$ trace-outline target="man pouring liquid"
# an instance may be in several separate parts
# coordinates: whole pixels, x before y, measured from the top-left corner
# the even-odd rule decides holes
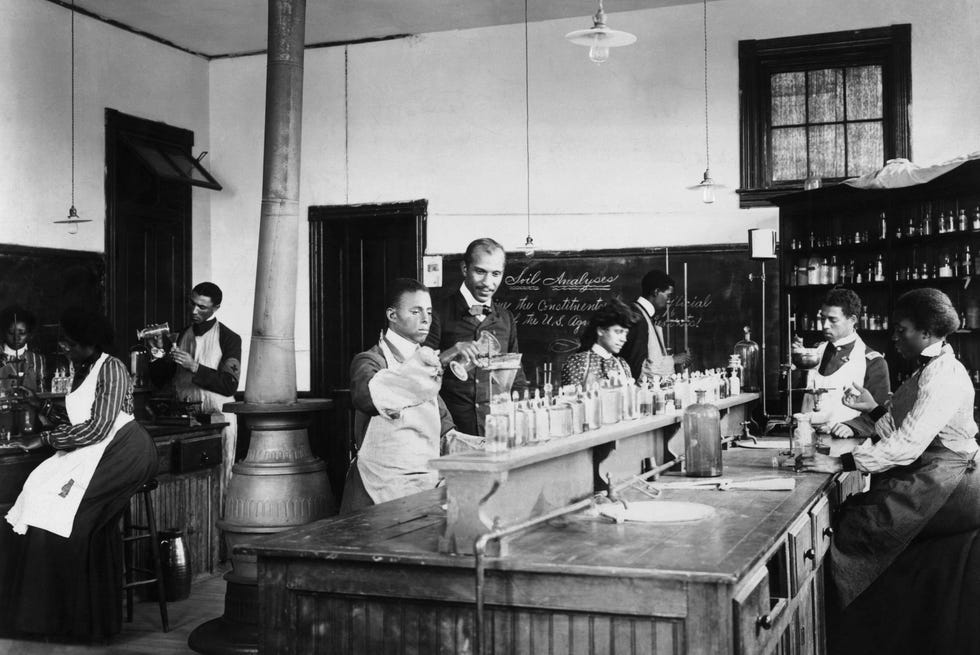
[[[812,388],[825,391],[820,394],[819,412],[816,408],[818,394],[810,393],[804,395],[801,412],[813,414],[812,421],[819,428],[841,438],[870,436],[874,434],[874,421],[842,403],[844,391],[854,385],[866,388],[880,405],[886,402],[890,394],[889,372],[887,364],[882,354],[869,348],[855,330],[861,308],[861,300],[853,290],[835,287],[829,291],[823,300],[818,324],[826,340],[819,344],[820,365],[811,373],[810,384]],[[795,351],[803,347],[802,339],[795,337],[792,346]]]

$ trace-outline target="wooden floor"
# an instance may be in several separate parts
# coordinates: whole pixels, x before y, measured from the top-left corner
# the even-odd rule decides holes
[[[224,604],[225,582],[221,574],[195,582],[189,599],[168,604],[170,632],[162,633],[159,609],[157,602],[137,602],[134,606],[134,618],[132,623],[123,622],[123,631],[111,640],[108,645],[88,646],[39,641],[0,639],[0,655],[90,655],[106,653],[119,654],[175,654],[194,653],[187,647],[187,639],[192,630],[202,623],[223,614]]]

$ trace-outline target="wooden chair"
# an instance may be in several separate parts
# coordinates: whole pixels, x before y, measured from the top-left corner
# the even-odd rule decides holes
[[[160,551],[160,542],[156,526],[151,493],[158,485],[156,480],[152,479],[140,488],[132,497],[140,499],[139,505],[144,509],[145,525],[134,524],[132,514],[132,498],[123,511],[123,551],[124,569],[123,588],[126,594],[126,622],[133,622],[133,596],[135,587],[155,584],[161,617],[163,632],[169,632],[169,622]],[[137,565],[136,542],[141,540],[149,540],[148,552],[153,569]]]

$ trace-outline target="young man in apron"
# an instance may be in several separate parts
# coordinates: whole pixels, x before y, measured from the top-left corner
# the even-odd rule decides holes
[[[234,401],[234,395],[238,388],[241,369],[241,337],[214,318],[223,298],[222,289],[210,282],[203,282],[194,287],[190,295],[192,323],[181,331],[174,348],[168,353],[162,351],[159,344],[150,350],[162,355],[150,362],[150,376],[155,385],[162,386],[172,384],[175,398],[180,401],[200,404],[200,411],[211,416],[213,421],[228,423],[223,432],[222,469],[220,479],[221,512],[223,513],[225,494],[235,460],[237,433],[237,420],[235,414],[222,412],[223,405]]]
[[[354,429],[358,455],[350,465],[340,508],[341,514],[434,488],[439,480],[437,473],[428,467],[428,462],[447,450],[449,441],[457,437],[452,418],[440,396],[441,366],[434,351],[420,346],[428,335],[432,319],[432,306],[428,289],[417,280],[402,278],[391,282],[386,310],[387,328],[380,336],[378,344],[354,357],[351,366],[351,399],[355,410]]]
[[[819,325],[826,340],[818,346],[821,359],[819,367],[810,373],[810,381],[814,389],[827,389],[819,398],[819,410],[816,409],[816,395],[804,394],[801,412],[813,413],[813,423],[821,429],[841,438],[870,436],[874,434],[874,422],[857,410],[842,404],[844,390],[856,385],[868,389],[877,404],[882,405],[888,400],[890,393],[889,369],[883,356],[868,347],[856,332],[856,326],[862,305],[861,300],[853,290],[837,288],[828,292],[822,303]],[[794,349],[802,346],[802,340],[796,337],[793,344]]]
[[[930,627],[924,617],[958,613],[959,597],[949,598],[945,588],[932,593],[888,592],[890,580],[906,575],[909,561],[902,555],[931,542],[941,547],[941,540],[980,529],[980,474],[975,472],[978,454],[977,425],[973,420],[974,389],[968,374],[944,338],[959,327],[958,315],[949,298],[937,289],[910,290],[899,298],[894,309],[895,345],[902,357],[919,364],[914,373],[896,392],[887,406],[878,405],[869,391],[858,386],[842,400],[846,406],[867,413],[875,422],[876,443],[868,442],[839,457],[817,454],[804,464],[807,470],[831,473],[847,469],[872,473],[870,490],[851,498],[841,507],[830,551],[830,568],[842,614],[843,645],[862,650],[861,640],[877,630],[865,652],[915,652],[911,641]],[[972,622],[935,635],[935,641],[960,633],[977,635]],[[917,619],[913,634],[880,651],[884,641],[906,633],[909,615]],[[946,558],[939,556],[913,560],[918,567],[934,566]],[[935,643],[930,646],[931,652],[948,652]],[[957,576],[977,577],[970,570]],[[849,620],[858,612],[861,620]],[[902,565],[893,565],[902,556]]]
[[[664,314],[674,291],[675,281],[664,272],[659,270],[651,270],[641,279],[641,294],[633,304],[632,308],[640,318],[630,329],[626,343],[622,348],[621,355],[629,364],[633,378],[639,380],[642,375],[666,377],[672,375],[678,366],[683,367],[690,363],[690,353],[669,354],[662,329],[656,322],[657,317]]]

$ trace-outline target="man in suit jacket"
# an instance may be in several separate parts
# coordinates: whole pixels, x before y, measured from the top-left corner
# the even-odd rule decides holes
[[[432,310],[428,289],[417,280],[402,278],[391,283],[386,310],[387,328],[373,347],[355,356],[351,364],[351,398],[354,409],[354,434],[359,453],[348,470],[340,511],[343,515],[361,508],[435,487],[439,476],[428,468],[427,462],[446,452],[445,441],[454,435],[452,418],[438,394],[439,362],[433,352],[419,353],[419,347],[429,333]],[[426,355],[432,360],[427,364]]]
[[[621,355],[629,364],[633,377],[638,379],[643,375],[657,375],[664,377],[674,374],[676,367],[686,366],[690,360],[689,353],[668,354],[662,329],[657,323],[659,316],[665,313],[674,290],[675,281],[663,271],[651,270],[641,279],[641,294],[632,305],[640,319],[631,327]]]
[[[890,396],[889,368],[882,354],[869,348],[855,330],[863,302],[853,290],[835,287],[826,294],[820,312],[819,325],[826,340],[819,345],[821,358],[819,367],[809,375],[813,388],[829,389],[820,399],[820,411],[814,410],[814,394],[804,394],[801,412],[814,412],[815,423],[821,424],[826,430],[839,437],[869,437],[875,435],[874,422],[869,416],[842,404],[844,391],[855,384],[868,390],[879,405],[883,405]],[[802,346],[802,340],[796,337],[793,344],[794,349]]]
[[[489,332],[499,341],[502,353],[519,353],[516,324],[512,313],[492,300],[502,280],[505,264],[505,252],[501,244],[490,238],[482,238],[469,243],[462,264],[463,282],[458,290],[442,300],[437,307],[425,346],[442,351],[455,346],[468,357],[474,358],[479,355],[475,343],[483,332]],[[483,435],[485,418],[489,410],[489,374],[484,370],[476,368],[470,378],[463,382],[448,372],[443,376],[441,394],[458,429],[464,433]],[[519,369],[513,384],[512,390],[523,391],[527,385],[523,371]]]

